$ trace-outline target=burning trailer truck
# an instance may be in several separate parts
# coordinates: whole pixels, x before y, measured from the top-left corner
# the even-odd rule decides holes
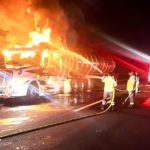
[[[1,20],[4,20],[5,25],[2,24],[2,30],[4,27],[4,35],[3,39],[6,38],[2,47],[8,49],[3,50],[4,64],[0,69],[0,97],[9,97],[26,96],[32,98],[45,95],[46,94],[69,93],[73,91],[74,89],[78,91],[79,89],[89,90],[92,88],[92,84],[91,75],[96,76],[108,70],[113,71],[115,67],[115,63],[112,59],[108,58],[103,58],[96,54],[91,54],[90,52],[80,51],[76,53],[72,51],[67,50],[69,41],[67,43],[67,35],[70,31],[70,23],[69,23],[66,15],[58,3],[53,1],[53,5],[49,5],[45,11],[45,7],[42,9],[39,8],[36,2],[30,1],[14,1],[14,0],[9,3],[7,2],[2,2],[2,11]],[[76,39],[72,38],[72,43],[76,43]],[[10,9],[5,9],[8,7]]]
[[[103,72],[109,71],[113,71],[115,67],[115,62],[111,59],[101,57],[97,55],[93,55],[89,53],[82,52],[78,53],[63,49],[58,49],[51,46],[46,48],[42,48],[38,46],[33,47],[24,47],[12,48],[3,51],[4,61],[5,67],[2,69],[0,69],[0,98],[8,98],[21,96],[25,96],[29,98],[35,98],[49,94],[70,93],[74,90],[91,90],[93,85],[92,81],[91,76],[99,76]]]

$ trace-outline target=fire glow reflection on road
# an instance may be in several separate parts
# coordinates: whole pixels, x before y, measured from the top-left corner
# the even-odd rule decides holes
[[[13,118],[1,119],[0,121],[0,125],[11,125],[20,124],[25,121],[30,119],[30,117],[21,117],[17,118]]]
[[[15,112],[16,111],[31,110],[34,111],[32,110],[39,112],[57,112],[55,111],[59,112],[57,111],[63,111],[64,109],[64,107],[61,107],[63,106],[59,104],[61,106],[57,106],[59,105],[57,104],[49,105],[41,104],[43,105],[36,105],[32,106],[34,105],[30,106],[22,106],[14,108],[11,108],[8,110],[13,111]],[[65,108],[66,109],[66,106]]]

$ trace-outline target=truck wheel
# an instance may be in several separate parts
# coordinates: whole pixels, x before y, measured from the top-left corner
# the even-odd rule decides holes
[[[35,99],[39,98],[39,87],[37,83],[35,82],[33,82],[29,84],[27,91],[27,98],[31,99]]]

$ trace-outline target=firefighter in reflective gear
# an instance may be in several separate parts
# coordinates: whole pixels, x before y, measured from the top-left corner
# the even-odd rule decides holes
[[[102,109],[103,111],[106,104],[106,100],[109,98],[111,100],[112,110],[114,110],[114,106],[115,104],[114,100],[115,94],[115,88],[117,85],[117,84],[116,80],[115,80],[113,75],[109,74],[107,74],[102,78],[102,82],[104,82],[104,87],[103,98],[101,107],[101,111]]]
[[[129,77],[129,78],[127,82],[127,88],[129,99],[129,107],[133,107],[134,106],[134,102],[135,88],[136,79],[133,71],[131,71],[128,73]]]

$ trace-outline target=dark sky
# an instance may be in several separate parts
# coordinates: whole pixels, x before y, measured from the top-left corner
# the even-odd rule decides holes
[[[91,51],[91,53],[102,56],[103,53],[106,57],[106,51],[108,56],[112,57],[117,63],[116,64],[121,66],[121,72],[124,72],[123,67],[137,71],[142,74],[146,74],[150,63],[149,64],[150,58],[138,52],[142,52],[150,54],[150,10],[148,0],[93,0],[32,0],[35,8],[42,8],[47,9],[50,15],[49,19],[50,21],[52,17],[55,21],[55,17],[53,18],[52,12],[63,12],[62,18],[66,18],[68,26],[66,33],[65,39],[67,39],[67,45],[71,50],[75,50],[76,46],[80,48],[79,51],[82,50],[85,52]],[[63,27],[61,21],[56,24],[61,28]]]
[[[89,32],[89,28],[95,31],[95,36],[99,33],[105,33],[110,36],[116,39],[139,49],[143,51],[147,51],[148,52],[150,48],[150,12],[149,5],[148,1],[144,0],[139,1],[125,0],[70,0],[62,0],[64,1],[60,1],[60,3],[69,19],[71,26],[75,28],[80,35],[82,31],[82,29]]]

